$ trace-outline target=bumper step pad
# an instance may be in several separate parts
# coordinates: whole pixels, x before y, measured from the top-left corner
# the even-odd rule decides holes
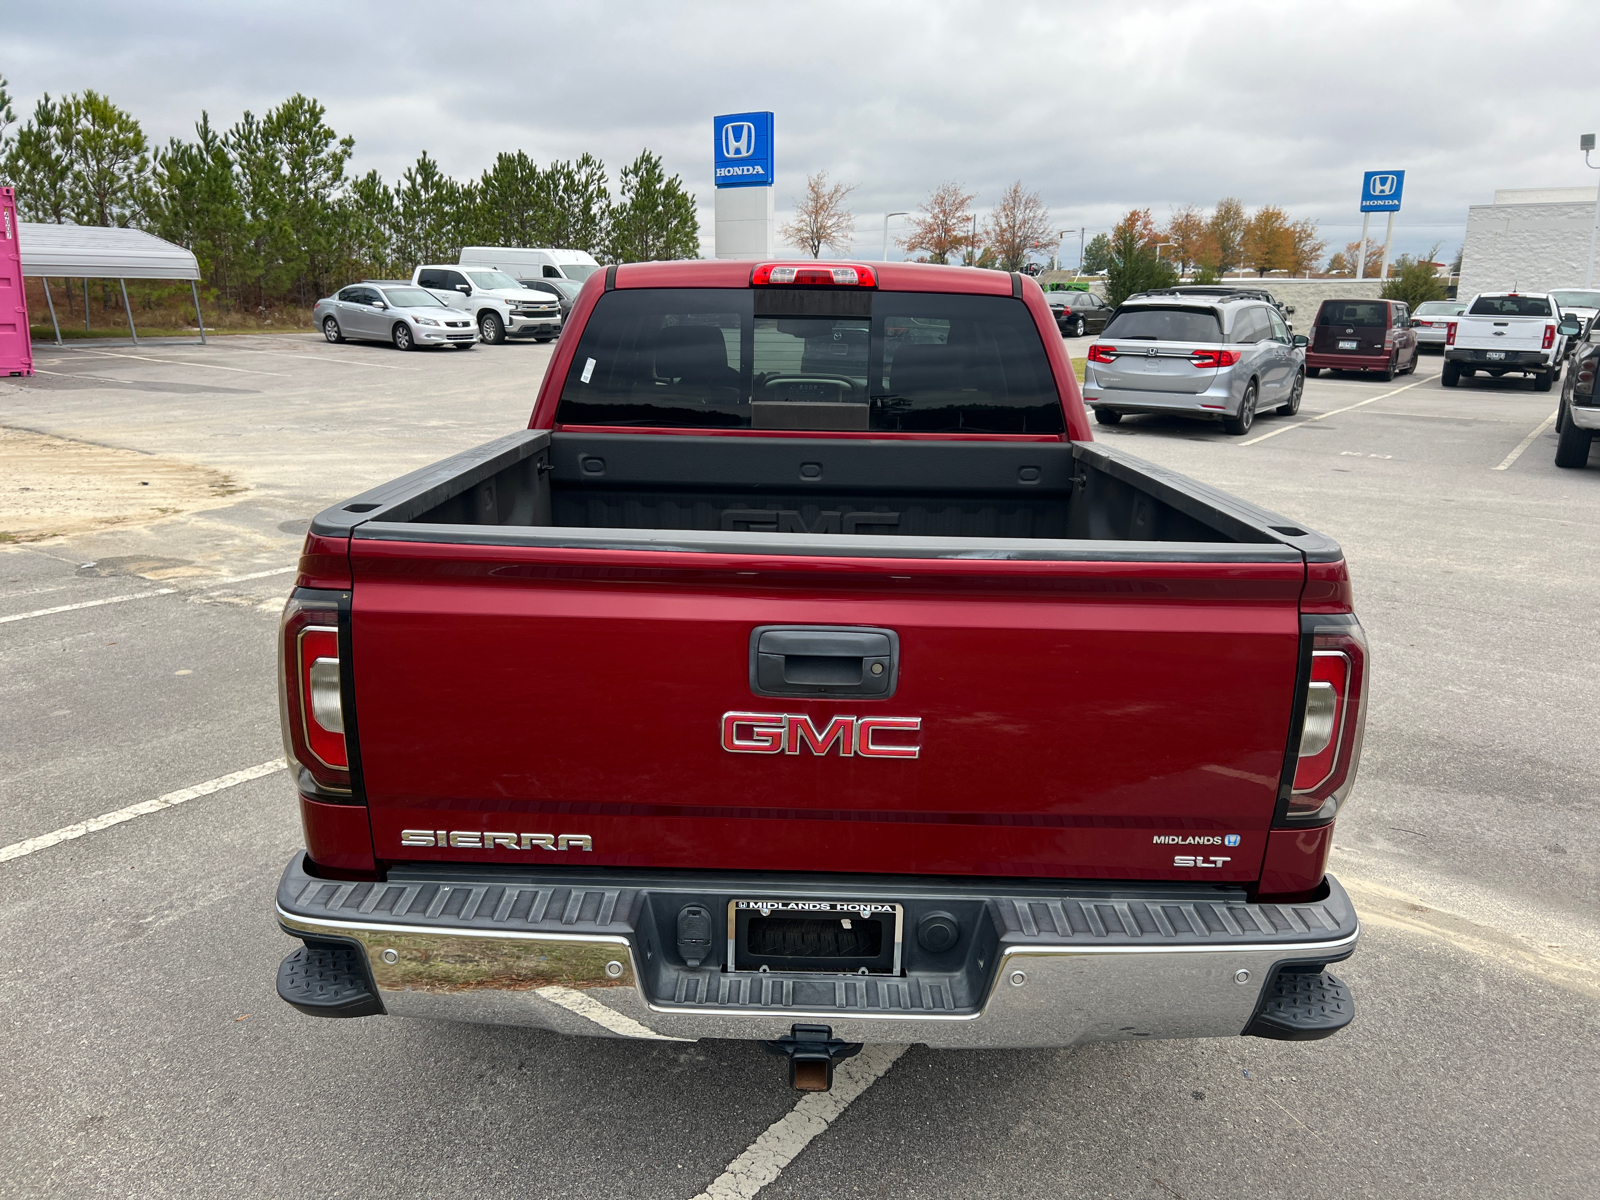
[[[1326,971],[1314,974],[1280,971],[1264,993],[1262,1003],[1255,1017],[1245,1031],[1245,1035],[1285,1041],[1304,1041],[1325,1038],[1341,1030],[1354,1019],[1354,1006],[1351,988]]]
[[[316,943],[304,945],[287,956],[280,965],[276,986],[280,998],[301,1012],[313,1016],[341,1018],[383,1015],[384,1009],[368,980],[363,955],[354,945]]]

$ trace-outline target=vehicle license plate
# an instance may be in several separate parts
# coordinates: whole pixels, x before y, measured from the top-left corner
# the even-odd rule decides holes
[[[1487,351],[1486,358],[1491,361],[1500,360],[1504,360],[1505,356],[1505,352],[1501,351]]]
[[[900,969],[903,907],[894,902],[800,898],[738,899],[729,902],[729,960],[734,970],[765,970],[861,974],[898,974]]]
[[[1354,350],[1358,348],[1358,342],[1351,340],[1340,340],[1337,346],[1341,350]]]

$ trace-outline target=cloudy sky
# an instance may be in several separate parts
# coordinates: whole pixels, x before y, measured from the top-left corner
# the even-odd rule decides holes
[[[1363,169],[1404,169],[1408,175],[1395,252],[1459,247],[1469,204],[1491,202],[1495,188],[1597,185],[1577,148],[1579,134],[1600,128],[1600,5],[1585,3],[1422,3],[1004,3],[607,4],[418,2],[349,3],[60,0],[6,5],[0,62],[22,117],[39,95],[98,89],[135,114],[154,141],[189,134],[202,108],[221,126],[299,90],[322,101],[335,128],[356,138],[354,167],[394,177],[425,148],[454,176],[475,176],[501,150],[521,148],[540,161],[592,151],[615,170],[647,146],[698,196],[709,253],[713,114],[771,108],[775,113],[780,213],[816,169],[856,184],[857,251],[877,256],[884,211],[913,208],[942,180],[962,181],[985,206],[1014,178],[1042,194],[1060,228],[1106,229],[1129,207],[1150,207],[1159,221],[1186,202],[1207,207],[1226,194],[1319,220],[1332,249],[1359,235],[1357,196]]]

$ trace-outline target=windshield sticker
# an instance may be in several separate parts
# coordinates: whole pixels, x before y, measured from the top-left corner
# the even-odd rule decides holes
[[[582,383],[587,384],[591,381],[592,374],[596,365],[596,361],[593,357],[586,359],[586,364],[580,377]]]

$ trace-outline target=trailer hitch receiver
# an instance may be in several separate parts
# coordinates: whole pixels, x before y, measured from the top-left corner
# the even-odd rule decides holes
[[[788,1061],[790,1085],[797,1091],[822,1092],[831,1090],[835,1063],[860,1053],[863,1044],[847,1042],[832,1037],[831,1027],[824,1025],[794,1024],[789,1035],[763,1044],[769,1052],[786,1057]]]

